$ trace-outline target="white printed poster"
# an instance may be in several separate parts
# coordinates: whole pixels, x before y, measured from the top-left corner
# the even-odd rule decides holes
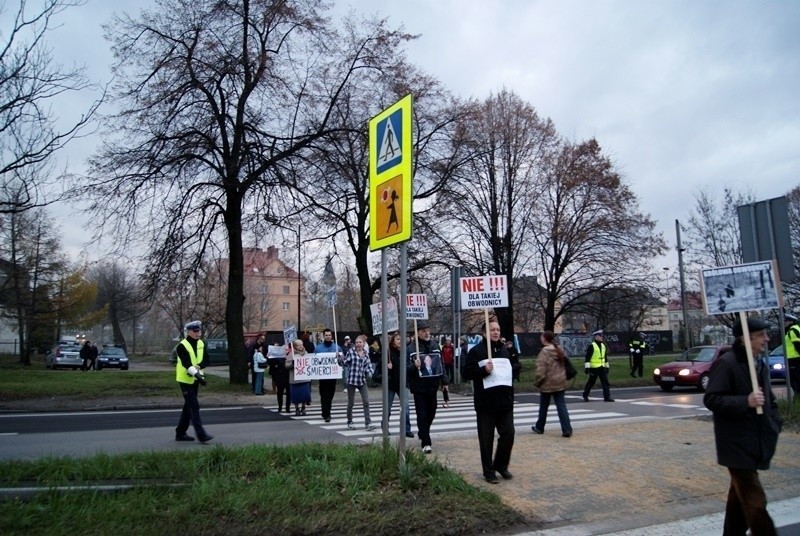
[[[493,358],[493,371],[483,379],[483,383],[484,389],[488,389],[500,386],[512,386],[512,369],[510,360],[506,358]],[[485,365],[488,360],[482,360],[477,364],[481,367],[485,366]]]
[[[480,309],[488,309],[509,306],[507,279],[507,275],[496,275],[494,276],[464,277],[460,279],[460,288],[461,306],[463,310]]]
[[[335,352],[324,352],[326,353],[307,354],[304,356],[295,355],[294,363],[295,380],[341,379],[342,370],[337,359]]]
[[[425,294],[407,294],[406,299],[406,316],[407,320],[423,320],[429,318],[428,311],[427,298]]]

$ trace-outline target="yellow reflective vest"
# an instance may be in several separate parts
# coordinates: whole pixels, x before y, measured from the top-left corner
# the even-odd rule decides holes
[[[794,323],[787,331],[785,337],[785,343],[786,359],[795,359],[800,358],[800,354],[795,347],[795,342],[800,342],[800,325]]]
[[[196,353],[187,339],[183,339],[179,344],[183,345],[188,352],[193,366],[199,369],[204,356],[204,345],[203,341],[198,339],[197,344],[197,351]],[[188,369],[183,366],[179,357],[176,364],[176,380],[181,383],[192,384],[197,380],[191,375],[189,373]]]
[[[598,343],[596,340],[591,343],[593,350],[593,352],[589,362],[591,368],[607,367],[608,365],[606,358],[606,354],[607,348],[604,343]]]

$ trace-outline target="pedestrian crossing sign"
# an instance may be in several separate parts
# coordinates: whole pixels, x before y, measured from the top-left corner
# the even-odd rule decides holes
[[[375,251],[410,239],[412,232],[412,192],[411,165],[412,141],[411,132],[412,96],[408,95],[369,120],[369,183],[370,213],[370,250]]]

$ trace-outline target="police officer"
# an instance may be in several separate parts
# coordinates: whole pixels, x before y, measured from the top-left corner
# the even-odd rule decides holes
[[[585,356],[585,363],[584,367],[585,371],[589,376],[583,392],[583,398],[585,402],[589,402],[589,393],[599,376],[601,382],[604,401],[609,402],[615,401],[610,394],[610,387],[608,379],[608,371],[609,365],[607,357],[607,347],[603,341],[604,337],[603,330],[598,330],[592,333],[593,340],[588,347]]]
[[[642,332],[633,335],[629,342],[629,353],[630,375],[634,378],[637,371],[640,378],[643,376],[643,358],[647,351],[647,343],[643,334]]]
[[[194,441],[195,438],[187,434],[190,422],[197,435],[197,439],[204,444],[214,438],[204,430],[200,416],[200,409],[198,399],[198,393],[199,385],[207,385],[201,370],[209,363],[204,350],[204,342],[200,340],[201,330],[201,321],[190,321],[184,325],[185,338],[177,345],[176,350],[177,359],[176,366],[176,378],[184,399],[184,403],[178,425],[176,429],[176,441]]]
[[[785,349],[791,388],[797,394],[800,389],[800,326],[798,323],[798,317],[792,314],[784,313],[785,329]]]

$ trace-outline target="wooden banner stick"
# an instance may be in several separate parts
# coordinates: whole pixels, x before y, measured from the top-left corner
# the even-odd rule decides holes
[[[755,367],[749,329],[747,322],[747,316],[745,312],[741,311],[739,313],[739,317],[742,328],[747,357],[749,371],[751,379],[753,392],[758,392],[759,387]],[[757,414],[763,414],[763,406],[757,406],[756,408]]]
[[[489,320],[489,310],[484,308],[485,316],[486,342],[487,350],[487,357],[490,362],[492,358],[491,341],[489,334],[490,333]]]

